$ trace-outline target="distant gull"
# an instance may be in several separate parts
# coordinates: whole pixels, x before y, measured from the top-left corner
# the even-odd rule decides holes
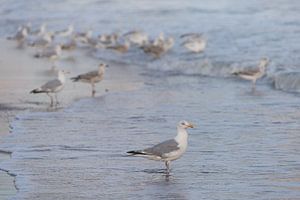
[[[74,26],[73,25],[69,25],[67,28],[67,29],[62,30],[58,31],[55,32],[55,35],[58,36],[63,37],[67,37],[72,35],[74,30]]]
[[[58,73],[58,75],[56,79],[46,82],[45,84],[40,87],[35,89],[30,92],[31,93],[35,94],[40,93],[46,93],[49,97],[51,101],[50,105],[53,106],[54,100],[53,102],[53,98],[50,94],[50,93],[54,93],[56,102],[57,105],[59,103],[57,97],[57,93],[61,91],[64,87],[65,81],[66,81],[65,76],[65,74],[70,73],[63,70],[59,70]]]
[[[123,37],[125,37],[127,39],[133,44],[140,46],[148,42],[148,36],[145,32],[141,31],[133,30],[135,31],[131,31],[124,34]]]
[[[144,52],[145,53],[149,55],[151,55],[155,58],[160,58],[163,53],[164,55],[165,51],[162,45],[147,44],[145,45],[144,45],[140,47]]]
[[[206,40],[207,39],[203,38],[202,34],[194,33],[188,33],[180,36],[180,37],[185,39],[185,40],[181,45],[183,46],[189,51],[193,53],[200,53],[204,51],[206,47]]]
[[[39,52],[34,55],[34,57],[39,58],[49,58],[50,60],[54,60],[58,58],[61,54],[62,50],[61,45],[57,45],[53,47],[48,47]]]
[[[108,65],[101,63],[98,68],[98,70],[92,71],[87,73],[81,74],[75,77],[72,77],[71,80],[73,80],[75,82],[79,81],[81,82],[90,83],[92,87],[92,96],[94,96],[96,92],[95,89],[95,83],[97,83],[104,79],[103,78],[105,72],[105,68],[109,66]]]
[[[31,36],[28,40],[29,40],[28,43],[30,46],[39,47],[44,47],[48,46],[52,43],[54,36],[54,34],[50,32],[47,32],[42,35],[35,36]]]
[[[18,29],[18,30],[14,36],[10,36],[6,38],[9,40],[16,40],[18,42],[19,46],[23,45],[24,42],[28,35],[28,28],[27,28],[24,26],[20,26]]]
[[[138,156],[147,158],[152,160],[161,161],[165,162],[165,165],[167,170],[167,174],[169,174],[170,170],[170,162],[179,158],[184,154],[187,148],[188,142],[188,134],[186,130],[188,128],[194,128],[193,124],[190,123],[186,121],[180,121],[177,126],[177,136],[173,139],[168,140],[158,144],[152,147],[144,149],[145,150],[138,150],[128,151],[127,153],[133,156]]]
[[[125,41],[123,44],[119,43],[121,44],[117,44],[110,46],[105,47],[108,49],[111,49],[120,53],[124,53],[128,52],[129,48],[130,48],[130,44],[129,41]]]
[[[164,54],[166,53],[173,47],[174,43],[174,39],[171,37],[170,37],[165,40],[162,40],[158,42],[148,43],[150,44],[145,44],[140,47],[144,52],[145,53],[151,55],[155,58],[159,58]]]
[[[100,41],[103,46],[108,45],[112,45],[116,44],[116,43],[119,38],[119,34],[117,33],[112,33],[110,34],[106,34],[98,35],[98,37],[97,37],[99,41]]]
[[[247,69],[236,71],[231,74],[236,75],[246,80],[248,80],[252,81],[252,89],[255,89],[255,87],[257,79],[258,79],[264,76],[265,72],[266,69],[269,63],[269,59],[267,58],[262,58],[259,63],[258,68],[254,69]]]

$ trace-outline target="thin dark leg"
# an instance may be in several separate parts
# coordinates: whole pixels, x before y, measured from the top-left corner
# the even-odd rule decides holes
[[[50,105],[52,108],[53,104],[53,98],[49,93],[45,93],[48,94],[46,95],[50,97],[50,102],[51,100]]]
[[[56,92],[55,95],[56,105],[60,104],[59,103],[58,98]]]
[[[94,97],[96,92],[95,88],[95,84],[93,82],[92,85],[92,97]]]
[[[167,169],[167,174],[171,173],[170,172],[170,161],[165,161],[166,171]]]

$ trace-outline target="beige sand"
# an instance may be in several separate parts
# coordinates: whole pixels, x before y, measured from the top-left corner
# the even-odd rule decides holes
[[[9,122],[13,120],[16,115],[21,112],[26,110],[33,111],[48,111],[56,108],[49,108],[49,98],[44,94],[28,94],[31,90],[40,86],[40,85],[53,78],[55,74],[52,69],[53,64],[48,59],[36,59],[33,56],[37,49],[29,48],[17,49],[14,41],[8,41],[4,39],[0,39],[0,117],[0,145],[5,135],[9,134]],[[77,50],[77,51],[63,54],[63,58],[54,64],[60,69],[65,69],[71,72],[67,80],[64,90],[58,94],[60,102],[59,108],[63,108],[67,106],[75,100],[91,96],[91,90],[90,85],[81,83],[72,83],[69,78],[78,74],[97,69],[97,65],[103,61],[86,57],[87,51]],[[135,74],[133,66],[127,66],[123,64],[111,63],[107,63],[111,66],[107,70],[103,81],[96,86],[96,97],[105,94],[105,88],[110,92],[130,90],[134,90],[144,85]],[[6,172],[0,170],[0,199],[5,199],[16,192],[13,182],[13,177],[9,176]],[[9,158],[9,154],[0,153],[0,162]]]

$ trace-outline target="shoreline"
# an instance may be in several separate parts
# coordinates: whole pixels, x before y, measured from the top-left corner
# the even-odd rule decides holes
[[[0,49],[0,94],[2,97],[0,100],[0,132],[0,145],[4,143],[5,137],[12,133],[10,124],[18,115],[27,111],[32,112],[40,111],[45,112],[49,111],[49,99],[46,95],[42,94],[38,95],[29,94],[29,91],[52,79],[54,75],[51,68],[52,64],[46,59],[37,59],[33,57],[35,49],[31,48],[18,49],[15,42],[4,39],[0,39],[1,46]],[[76,83],[70,83],[69,78],[79,73],[87,72],[96,68],[99,62],[103,62],[99,59],[88,57],[80,50],[73,52],[73,58],[67,52],[65,57],[55,64],[60,68],[68,70],[72,73],[66,77],[67,82],[63,91],[58,94],[60,102],[59,108],[56,107],[50,108],[51,111],[60,110],[66,108],[79,99],[90,98],[90,87],[88,84]],[[134,76],[134,69],[129,65],[102,61],[113,66],[107,69],[104,79],[100,84],[96,86],[96,98],[105,94],[105,90],[109,88],[109,92],[114,92],[130,90],[135,90],[144,84],[139,80],[138,75]],[[1,169],[1,163],[10,159],[12,153],[5,149],[0,149],[0,180],[4,180],[4,184],[0,185],[0,199],[6,199],[15,195],[18,190],[15,184],[15,175],[11,174],[8,169]]]

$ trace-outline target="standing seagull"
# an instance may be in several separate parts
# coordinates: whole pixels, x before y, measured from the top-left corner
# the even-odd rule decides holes
[[[46,82],[45,84],[38,88],[31,91],[30,93],[36,94],[37,93],[46,93],[48,97],[49,96],[51,101],[50,105],[53,106],[54,100],[53,102],[53,98],[50,94],[50,93],[54,93],[55,95],[56,104],[58,104],[59,103],[57,97],[57,93],[61,91],[64,88],[65,80],[66,82],[65,75],[66,74],[70,72],[66,72],[63,70],[59,70],[58,73],[58,75],[56,79]]]
[[[177,159],[181,157],[186,150],[187,149],[188,141],[188,134],[186,130],[188,128],[194,128],[193,124],[190,123],[186,121],[180,121],[177,126],[177,136],[173,139],[168,140],[158,144],[152,147],[141,150],[128,151],[127,153],[133,156],[139,156],[147,158],[152,160],[163,161],[165,162],[165,165],[167,170],[167,174],[169,174],[170,170],[170,162]]]
[[[231,74],[236,75],[246,80],[251,80],[252,82],[252,88],[254,91],[255,87],[257,78],[258,79],[264,76],[265,72],[266,69],[269,63],[269,59],[267,58],[262,58],[260,61],[258,68],[254,69],[247,69],[239,71],[234,72]]]
[[[109,66],[108,65],[101,63],[99,66],[98,70],[93,71],[83,74],[76,76],[77,77],[73,77],[70,79],[74,81],[72,82],[82,81],[80,82],[90,83],[92,87],[92,96],[95,96],[96,91],[95,90],[95,83],[97,83],[104,79],[103,78],[105,72],[105,68]]]

